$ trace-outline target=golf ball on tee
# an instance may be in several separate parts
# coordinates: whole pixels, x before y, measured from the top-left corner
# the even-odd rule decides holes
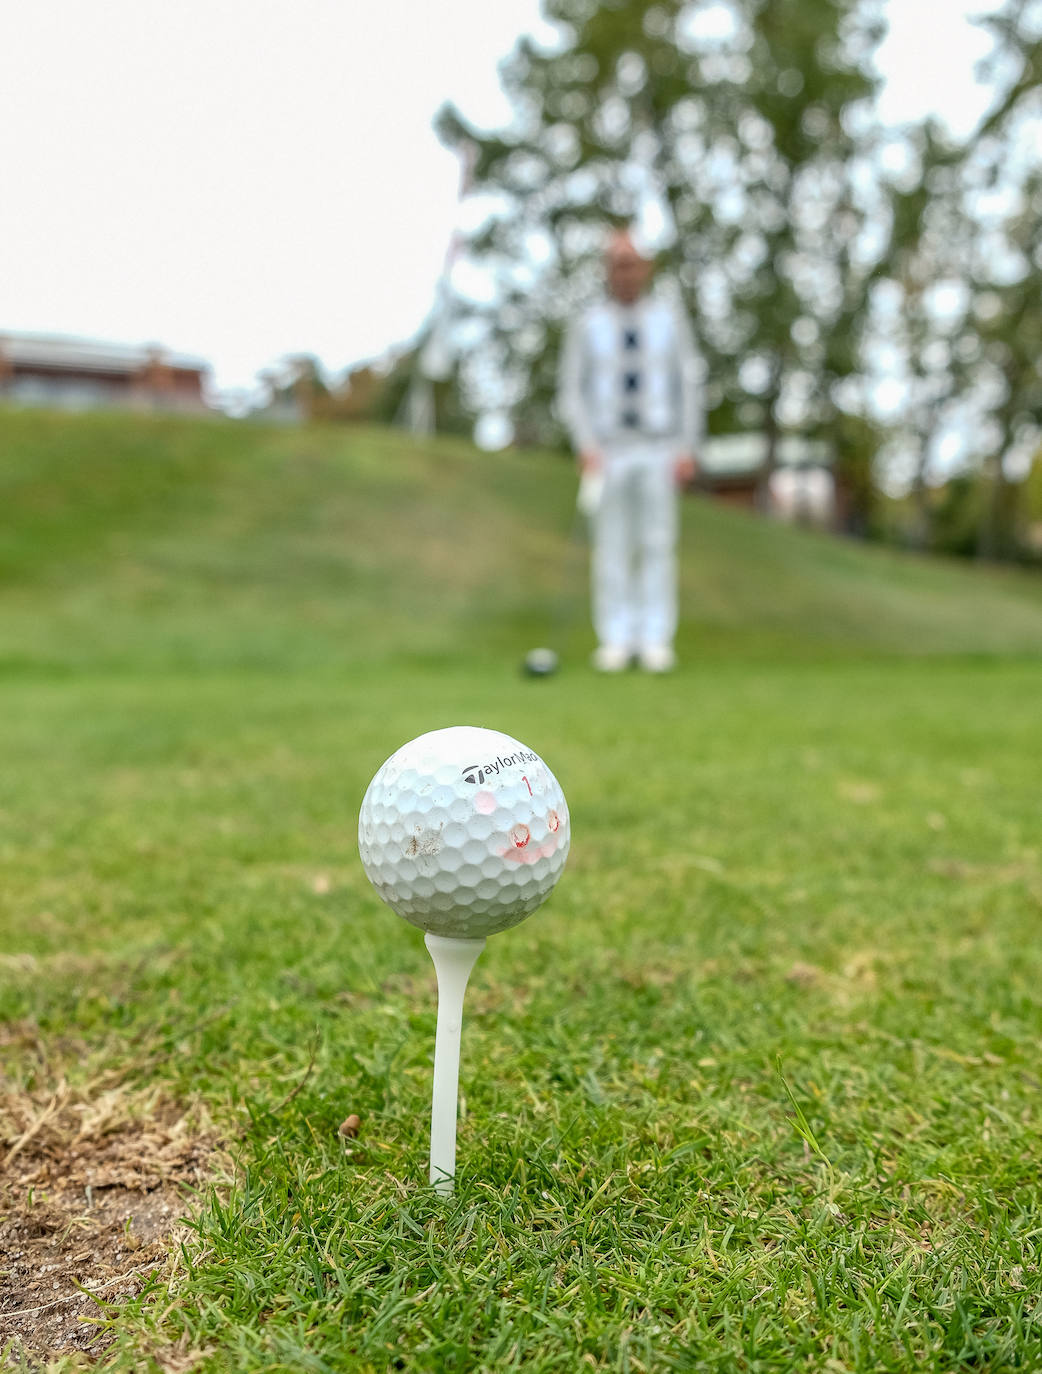
[[[382,765],[367,788],[359,818],[359,847],[363,868],[379,895],[399,915],[426,932],[446,937],[479,938],[508,929],[533,912],[548,896],[564,868],[570,841],[569,813],[560,785],[539,756],[510,736],[488,729],[460,726],[430,732],[403,746]]]

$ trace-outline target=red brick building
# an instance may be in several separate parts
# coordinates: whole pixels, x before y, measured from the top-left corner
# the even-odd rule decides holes
[[[209,368],[203,360],[170,352],[157,346],[120,346],[77,337],[0,333],[0,402],[69,410],[111,408],[198,413],[208,410],[204,392]]]

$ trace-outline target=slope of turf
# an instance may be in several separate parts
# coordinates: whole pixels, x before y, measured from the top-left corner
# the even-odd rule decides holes
[[[499,658],[550,634],[562,590],[579,628],[559,636],[578,658],[586,648],[583,551],[567,541],[575,482],[569,465],[551,455],[482,456],[467,446],[443,441],[421,444],[391,432],[265,429],[236,423],[0,413],[0,583],[6,596],[0,666],[277,667],[357,663],[410,655],[424,661],[451,652]],[[1030,574],[921,559],[770,525],[703,500],[685,502],[683,647],[691,657],[739,649],[785,655],[880,650],[890,653],[1039,653],[1042,648],[1042,579]]]
[[[183,1249],[143,1274],[141,1292],[108,1312],[116,1338],[100,1364],[119,1370],[692,1370],[979,1371],[1035,1368],[1042,1337],[1042,1080],[1042,803],[1039,796],[1042,587],[1028,576],[925,562],[779,529],[695,501],[686,506],[684,668],[671,678],[595,678],[583,665],[586,630],[575,631],[565,673],[544,683],[520,679],[515,660],[541,633],[566,556],[572,478],[559,460],[537,454],[486,459],[455,443],[416,447],[395,434],[3,415],[0,635],[0,1015],[4,1019],[0,1159],[12,1143],[13,1103],[28,1102],[42,1121],[63,1081],[94,1123],[173,1102],[222,1134],[232,1161],[212,1194],[185,1198],[194,1228]],[[432,976],[419,934],[382,908],[360,873],[353,834],[359,800],[372,771],[401,741],[465,719],[509,730],[545,754],[571,801],[574,848],[559,889],[541,914],[488,944],[468,993],[457,1197],[437,1202],[423,1184],[434,1011]],[[336,1133],[349,1112],[362,1117],[357,1140]],[[52,1352],[53,1368],[74,1369],[79,1357]]]

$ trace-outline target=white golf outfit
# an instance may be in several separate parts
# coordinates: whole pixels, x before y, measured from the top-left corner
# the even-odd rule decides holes
[[[592,590],[594,627],[602,649],[627,653],[668,649],[674,637],[677,620],[676,544],[678,520],[674,465],[679,456],[696,454],[701,436],[702,422],[697,359],[688,322],[678,307],[660,297],[645,297],[629,307],[609,300],[587,309],[568,330],[561,363],[559,405],[577,452],[597,452],[603,461],[603,490],[593,518]]]

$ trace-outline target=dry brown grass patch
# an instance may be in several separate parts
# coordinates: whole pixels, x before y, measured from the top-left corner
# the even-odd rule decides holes
[[[211,1129],[156,1092],[145,1093],[103,1080],[75,1088],[60,1080],[49,1093],[0,1092],[0,1351],[32,1368],[51,1357],[77,1352],[96,1358],[115,1338],[110,1328],[97,1323],[105,1314],[100,1304],[115,1304],[138,1293],[149,1276],[171,1266],[178,1242],[187,1234],[182,1221],[188,1202],[186,1187],[199,1186],[214,1169],[216,1145]]]

